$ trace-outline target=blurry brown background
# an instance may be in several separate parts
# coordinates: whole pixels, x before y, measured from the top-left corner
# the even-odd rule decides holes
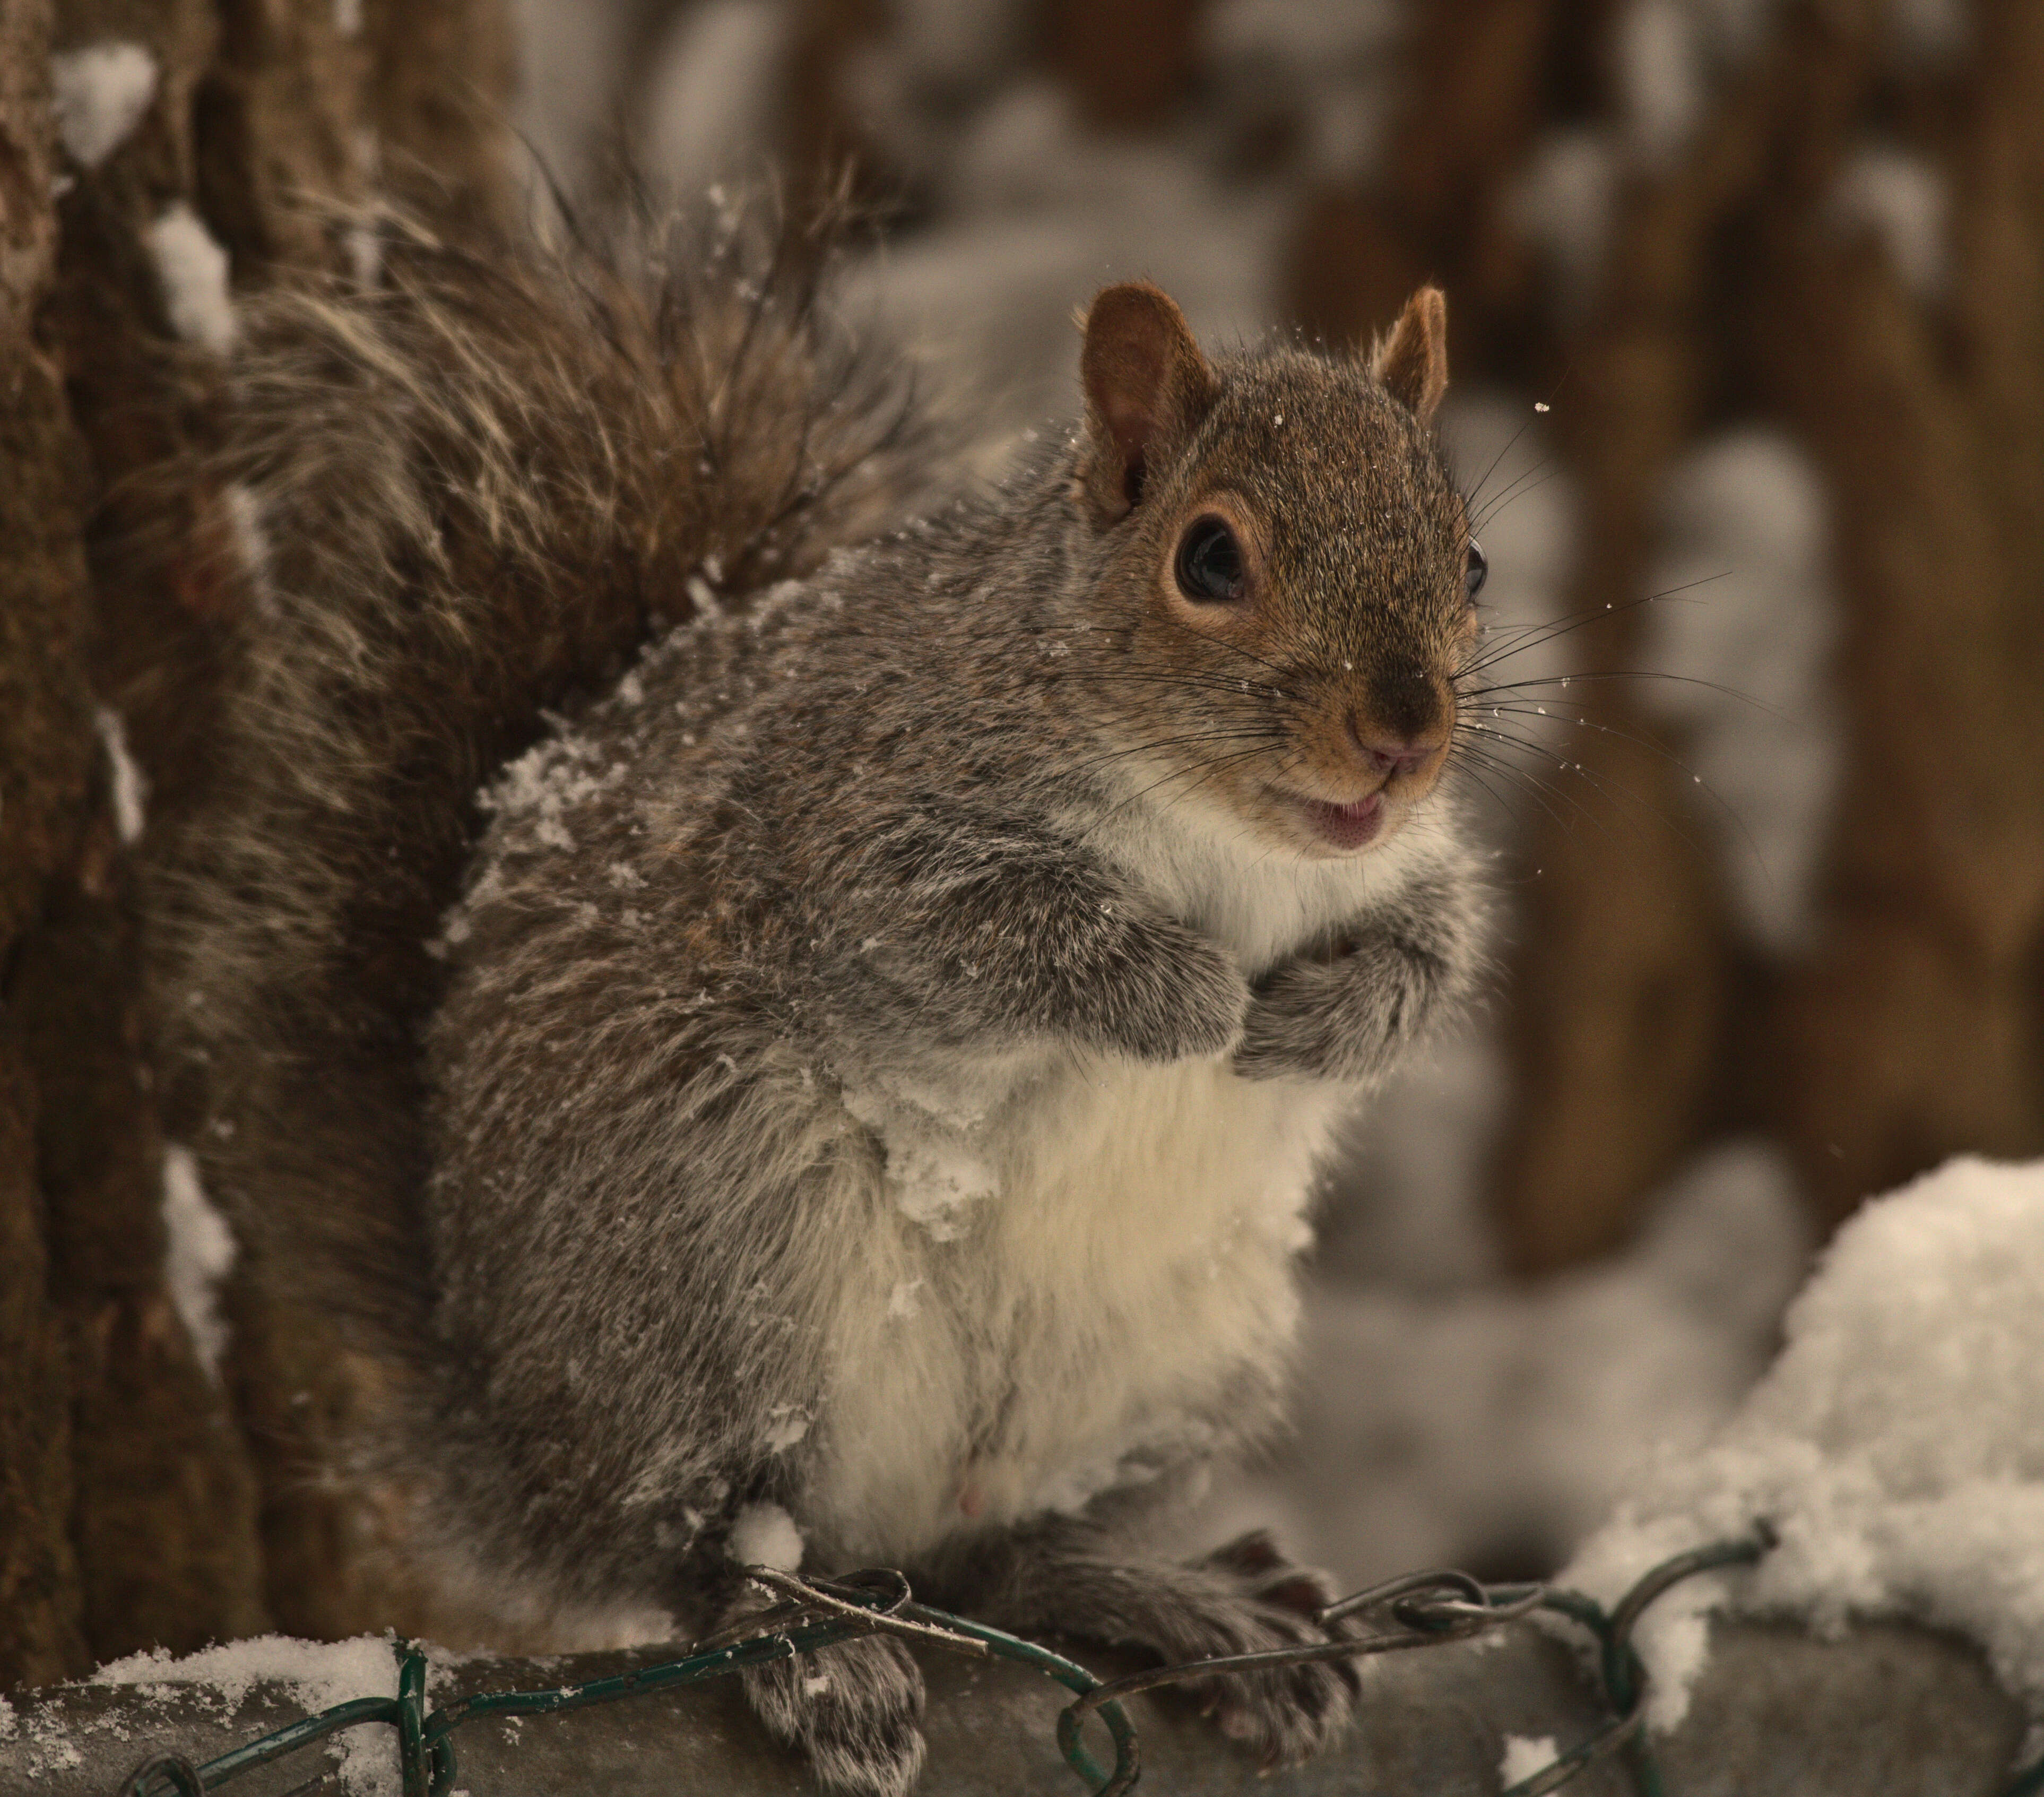
[[[1622,1483],[1628,1455],[1706,1431],[1758,1369],[1809,1245],[1860,1200],[1958,1152],[2044,1152],[2044,12],[2029,0],[1132,0],[1119,6],[1061,0],[0,0],[0,1683],[50,1681],[119,1653],[278,1627],[313,1634],[449,1621],[363,1549],[376,1524],[330,1451],[360,1392],[317,1320],[278,1314],[198,1192],[152,1087],[133,891],[151,825],[203,787],[226,498],[145,473],[217,431],[228,291],[360,251],[300,203],[397,190],[453,227],[526,210],[535,156],[574,199],[600,206],[624,152],[675,196],[778,175],[797,197],[847,162],[889,230],[851,275],[848,305],[906,336],[982,429],[976,463],[1068,406],[1073,305],[1119,275],[1158,278],[1210,336],[1299,327],[1344,341],[1368,334],[1426,277],[1449,290],[1455,394],[1444,428],[1484,520],[1493,651],[1466,783],[1508,899],[1499,995],[1486,1015],[1375,1106],[1328,1197],[1295,1443],[1216,1506],[1277,1516],[1347,1577],[1447,1557],[1517,1568],[1550,1564]]]

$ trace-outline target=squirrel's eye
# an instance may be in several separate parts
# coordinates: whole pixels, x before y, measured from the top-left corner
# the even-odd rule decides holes
[[[1243,587],[1243,565],[1239,542],[1227,524],[1217,518],[1206,517],[1196,521],[1181,540],[1176,558],[1175,573],[1178,587],[1187,598],[1200,602],[1218,602],[1240,598]]]
[[[1468,595],[1473,599],[1484,585],[1487,573],[1487,559],[1479,544],[1472,537],[1468,546],[1466,574],[1466,585]]]

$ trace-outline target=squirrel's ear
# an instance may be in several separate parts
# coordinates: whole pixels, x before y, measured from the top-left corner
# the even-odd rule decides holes
[[[1408,300],[1398,321],[1388,335],[1379,339],[1372,351],[1371,373],[1424,425],[1430,422],[1448,383],[1445,296],[1439,288],[1430,286],[1418,289]]]
[[[1097,296],[1085,316],[1081,366],[1090,446],[1082,473],[1082,483],[1102,521],[1110,523],[1125,515],[1141,498],[1147,471],[1162,453],[1182,444],[1212,405],[1219,386],[1179,309],[1166,294],[1150,283],[1136,282],[1110,286]]]

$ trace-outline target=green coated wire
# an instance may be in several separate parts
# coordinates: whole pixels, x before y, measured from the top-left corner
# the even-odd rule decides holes
[[[474,1694],[429,1714],[426,1708],[427,1656],[411,1641],[394,1641],[399,1664],[396,1695],[350,1700],[195,1766],[178,1754],[159,1754],[137,1768],[122,1786],[121,1797],[203,1797],[236,1777],[348,1728],[374,1722],[397,1730],[405,1797],[450,1797],[457,1772],[453,1730],[480,1716],[526,1717],[583,1707],[655,1690],[693,1684],[886,1630],[906,1628],[954,1651],[987,1653],[1039,1671],[1084,1699],[1104,1683],[1079,1664],[1005,1631],[912,1602],[898,1575],[892,1575],[895,1595],[836,1582],[816,1585],[763,1572],[777,1588],[801,1587],[840,1620],[813,1621],[717,1645],[678,1660],[573,1686]],[[1588,1630],[1598,1647],[1599,1681],[1612,1717],[1585,1740],[1503,1794],[1503,1797],[1546,1797],[1599,1760],[1625,1751],[1641,1797],[1664,1797],[1661,1774],[1642,1739],[1648,1675],[1630,1639],[1645,1608],[1676,1583],[1709,1571],[1757,1561],[1774,1542],[1764,1523],[1752,1535],[1679,1554],[1648,1571],[1610,1612],[1582,1593],[1527,1586],[1489,1587],[1485,1601],[1514,1614],[1536,1604]],[[1093,1797],[1120,1797],[1135,1784],[1140,1768],[1138,1736],[1119,1701],[1071,1704],[1059,1712],[1056,1734],[1062,1755]],[[1081,1738],[1085,1713],[1097,1714],[1114,1746],[1114,1764],[1104,1767]],[[2044,1758],[2014,1774],[2001,1797],[2044,1797]],[[1419,1614],[1409,1624],[1422,1629],[1441,1626]],[[870,1621],[851,1614],[859,1607],[873,1613]]]

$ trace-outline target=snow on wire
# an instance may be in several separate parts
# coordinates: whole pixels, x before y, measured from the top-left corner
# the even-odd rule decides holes
[[[1623,1751],[1642,1797],[1663,1797],[1663,1786],[1643,1734],[1648,1675],[1631,1641],[1633,1626],[1650,1603],[1680,1581],[1722,1567],[1756,1563],[1774,1541],[1764,1523],[1747,1536],[1678,1554],[1648,1571],[1610,1610],[1581,1594],[1533,1583],[1486,1585],[1458,1571],[1411,1573],[1334,1602],[1319,1613],[1324,1626],[1366,1623],[1370,1630],[1317,1644],[1171,1664],[1103,1682],[1074,1661],[997,1630],[917,1603],[900,1572],[870,1570],[838,1580],[810,1578],[760,1566],[747,1574],[780,1601],[672,1661],[570,1687],[478,1693],[428,1712],[425,1653],[401,1640],[397,1695],[345,1702],[198,1765],[174,1753],[152,1756],[125,1781],[119,1797],[202,1797],[237,1776],[352,1726],[377,1722],[396,1728],[405,1797],[449,1797],[457,1776],[453,1731],[474,1718],[546,1714],[702,1681],[876,1632],[894,1633],[964,1655],[1014,1660],[1055,1680],[1076,1695],[1057,1720],[1059,1749],[1093,1797],[1124,1797],[1140,1775],[1139,1740],[1120,1700],[1141,1691],[1219,1673],[1433,1646],[1484,1634],[1544,1611],[1565,1618],[1585,1631],[1594,1645],[1598,1687],[1609,1717],[1586,1738],[1508,1790],[1503,1797],[1538,1797],[1564,1787],[1590,1764]],[[1087,1717],[1097,1716],[1114,1749],[1112,1765],[1102,1765],[1082,1737]],[[2044,1791],[2044,1759],[2016,1776],[2003,1797],[2034,1797]]]

